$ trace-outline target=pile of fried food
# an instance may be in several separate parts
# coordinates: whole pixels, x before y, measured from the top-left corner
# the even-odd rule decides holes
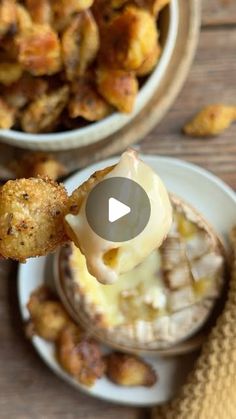
[[[27,306],[30,314],[30,319],[26,326],[26,333],[29,338],[36,334],[46,340],[54,343],[56,357],[62,368],[83,385],[89,387],[95,384],[96,380],[106,375],[108,379],[118,385],[131,387],[138,386],[144,386],[149,387],[155,384],[157,380],[157,376],[152,367],[140,358],[136,356],[119,353],[111,353],[103,356],[99,343],[89,336],[77,325],[73,322],[61,304],[49,288],[42,286],[32,293]]]
[[[17,0],[1,0],[0,5],[0,129],[17,128],[29,133],[40,133],[81,127],[88,121],[99,121],[116,109],[127,114],[133,110],[139,87],[138,78],[147,76],[155,67],[161,52],[157,22],[160,11],[171,0]]]

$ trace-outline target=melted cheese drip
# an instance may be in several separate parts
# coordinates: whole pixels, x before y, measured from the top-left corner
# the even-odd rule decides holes
[[[171,226],[172,220],[172,209],[167,191],[159,177],[151,168],[138,158],[137,154],[134,150],[129,150],[123,153],[119,162],[102,180],[114,177],[125,177],[138,183],[145,191],[149,198],[151,206],[151,213],[149,221],[144,230],[136,237],[131,240],[125,242],[115,243],[105,240],[97,235],[91,228],[87,221],[85,208],[87,199],[84,200],[77,215],[67,214],[66,221],[76,238],[76,242],[84,255],[86,259],[88,271],[100,282],[106,284],[111,284],[117,281],[120,274],[130,271],[140,263],[155,249],[160,247],[168,232]],[[104,255],[109,255],[109,251],[111,256],[104,259]],[[113,249],[117,249],[116,253]]]

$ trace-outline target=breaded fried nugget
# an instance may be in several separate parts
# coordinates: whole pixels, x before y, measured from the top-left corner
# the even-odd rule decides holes
[[[33,22],[41,24],[51,24],[53,20],[53,14],[51,5],[50,0],[27,0],[25,1],[27,9],[29,12],[33,21]]]
[[[19,33],[22,33],[28,30],[32,27],[33,23],[30,15],[27,9],[21,4],[17,4],[16,8],[17,20],[17,28]]]
[[[106,362],[107,368],[106,373],[109,379],[115,383],[122,386],[128,386],[132,387],[139,386],[143,386],[150,387],[155,384],[157,380],[157,376],[155,372],[150,365],[136,356],[119,353],[112,353],[106,357]]]
[[[69,95],[69,89],[67,86],[63,86],[63,87],[51,93],[46,94],[40,97],[30,104],[27,109],[23,112],[21,122],[22,128],[25,132],[36,133],[44,132],[48,132],[53,129],[57,125],[58,119],[61,113],[65,107],[68,101]]]
[[[236,120],[236,107],[232,106],[226,106],[222,104],[213,104],[205,107],[188,123],[184,126],[183,130],[185,134],[192,136],[199,137],[203,137],[214,136],[218,135],[230,126],[232,122]]]
[[[22,75],[23,71],[22,67],[18,63],[6,62],[0,62],[0,83],[7,86],[19,80]]]
[[[52,7],[54,15],[54,26],[56,30],[60,31],[64,30],[66,26],[70,23],[71,19],[74,15],[91,7],[93,3],[93,0],[51,0]]]
[[[140,67],[135,72],[138,77],[143,77],[151,73],[155,67],[159,59],[161,52],[161,48],[158,42],[153,51],[146,59]]]
[[[27,326],[27,331],[31,330],[32,335],[36,334],[46,340],[55,342],[58,338],[63,328],[68,325],[71,321],[69,316],[60,302],[48,296],[46,290],[41,288],[33,292],[27,305],[30,315],[30,322]]]
[[[112,108],[102,97],[96,90],[96,86],[93,80],[89,77],[84,77],[74,82],[71,87],[71,96],[68,107],[69,115],[72,118],[82,117],[89,121],[97,121],[102,119],[108,115],[112,112]]]
[[[16,108],[20,109],[27,105],[29,101],[32,101],[46,93],[48,86],[48,82],[40,77],[35,78],[29,74],[25,73],[18,81],[8,86],[3,87],[2,92],[3,96],[7,103]]]
[[[126,72],[121,70],[115,70],[108,68],[103,67],[97,70],[97,85],[99,93],[105,98],[105,100],[120,111],[127,113],[131,113],[134,107],[135,101],[138,91],[138,82],[134,74],[130,72]]]
[[[86,11],[74,17],[69,26],[62,35],[62,55],[66,73],[67,79],[71,81],[83,75],[89,66],[94,60],[97,54],[99,47],[99,34],[97,25],[90,11]]]
[[[61,334],[57,343],[57,358],[63,369],[64,369],[82,384],[88,386],[92,386],[97,379],[101,378],[104,373],[105,367],[100,348],[98,343],[92,339],[84,337],[82,332],[77,326],[72,324],[62,330]]]
[[[147,11],[138,8],[134,6],[127,6],[117,17],[113,18],[104,31],[103,30],[101,45],[101,62],[107,62],[115,68],[129,71],[138,69],[153,51],[157,43],[158,37],[158,33],[155,20]]]
[[[8,129],[12,127],[14,125],[16,112],[15,113],[15,108],[14,108],[7,103],[6,101],[1,98],[0,99],[0,129]]]
[[[34,24],[18,36],[16,41],[19,49],[19,57],[18,55],[19,62],[25,70],[29,71],[33,76],[48,75],[54,74],[60,71],[62,63],[61,56],[61,50],[59,38],[56,32],[55,32],[47,25]]]
[[[54,251],[56,247],[64,243],[67,239],[63,224],[64,217],[67,212],[68,201],[68,197],[64,187],[48,179],[34,178],[22,179],[7,182],[0,190],[0,254],[5,258],[10,258],[23,262],[29,257],[40,256]]]
[[[145,8],[152,14],[156,17],[157,17],[160,12],[164,7],[170,3],[170,0],[135,0],[136,4],[143,8]]]
[[[11,34],[16,32],[17,28],[16,11],[16,4],[15,0],[1,0],[0,5],[0,38],[4,36],[5,35]]]

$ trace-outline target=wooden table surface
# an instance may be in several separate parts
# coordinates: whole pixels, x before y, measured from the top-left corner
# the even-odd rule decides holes
[[[181,134],[181,128],[186,120],[206,103],[222,102],[236,105],[236,0],[204,0],[202,28],[197,55],[186,83],[181,93],[172,108],[159,126],[150,133],[140,144],[140,148],[143,152],[178,157],[199,164],[215,173],[236,189],[236,124],[218,138],[207,140],[185,138]],[[125,407],[110,404],[93,399],[78,392],[56,377],[42,362],[33,349],[29,341],[25,339],[19,313],[16,292],[16,265],[9,262],[0,262],[0,269],[0,419],[72,419],[76,418],[83,419],[142,419],[150,417],[148,409]]]

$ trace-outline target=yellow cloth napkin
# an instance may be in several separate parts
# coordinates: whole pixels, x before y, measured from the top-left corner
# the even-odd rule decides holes
[[[165,405],[153,409],[152,414],[152,419],[236,419],[236,228],[234,228],[231,235],[234,253],[233,260],[233,265],[228,296],[224,309],[203,347],[194,369],[188,378],[186,383],[181,389],[179,393],[174,400]]]

